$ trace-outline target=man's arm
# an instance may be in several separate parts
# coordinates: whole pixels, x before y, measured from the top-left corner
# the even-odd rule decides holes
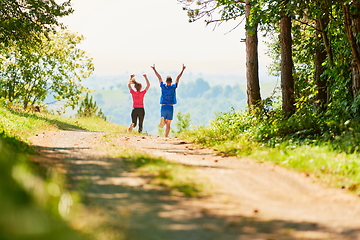
[[[187,67],[183,64],[182,70],[179,74],[176,79],[176,83],[178,84],[183,73],[186,68]]]
[[[162,83],[163,81],[160,75],[155,68],[155,63],[154,65],[150,67],[154,70],[155,74],[157,77],[159,81],[159,83]]]
[[[146,85],[147,84],[145,89],[147,92],[150,87],[150,83],[148,79],[146,74],[143,74],[144,77],[146,81]]]

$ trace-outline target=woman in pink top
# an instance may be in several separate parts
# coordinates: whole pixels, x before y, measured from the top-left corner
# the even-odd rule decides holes
[[[142,87],[142,84],[136,81],[134,77],[135,77],[135,75],[131,75],[129,80],[128,87],[132,96],[133,104],[133,109],[131,114],[132,122],[128,130],[131,132],[133,128],[135,128],[137,124],[137,120],[139,120],[139,125],[138,132],[141,133],[143,128],[143,122],[145,114],[144,105],[144,96],[149,88],[150,87],[150,83],[148,79],[146,74],[143,74],[147,84],[145,90],[141,91]],[[135,84],[134,85],[135,90],[132,88],[131,84]]]

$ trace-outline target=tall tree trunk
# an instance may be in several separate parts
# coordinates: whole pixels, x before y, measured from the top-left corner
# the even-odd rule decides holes
[[[328,39],[326,34],[324,24],[328,22],[323,19],[317,20],[317,29],[316,36],[323,36],[318,38],[318,42],[321,42],[323,39],[324,45],[320,43],[317,47],[315,54],[314,65],[315,67],[314,78],[317,88],[317,93],[315,99],[316,99],[315,104],[315,113],[321,113],[325,111],[327,106],[328,101],[327,86],[327,81],[326,77],[322,76],[325,70],[323,66],[327,56],[326,45],[326,41],[324,41],[324,38]],[[330,52],[329,57],[329,59],[331,54]],[[330,61],[331,63],[331,58]]]
[[[291,18],[287,15],[285,13],[280,21],[280,37],[281,59],[281,78],[282,100],[282,108],[285,116],[291,116],[295,111],[295,101],[294,90],[293,67],[292,51],[291,22]],[[288,3],[285,0],[284,3]]]
[[[321,34],[326,51],[328,57],[331,65],[333,65],[333,56],[332,47],[330,43],[330,40],[327,33],[326,29],[328,25],[329,21],[329,17],[327,12],[325,12],[325,17],[319,19],[319,21],[317,21],[318,34]]]
[[[246,6],[246,10],[245,15],[247,21],[246,30],[246,66],[247,88],[247,102],[249,107],[258,104],[261,99],[258,68],[259,68],[258,59],[258,44],[257,29],[257,25],[253,26],[250,26],[249,20],[251,8],[250,0],[245,1]]]
[[[356,0],[352,2],[351,6],[347,4],[343,3],[344,18],[345,24],[345,28],[346,32],[351,48],[353,60],[352,65],[352,83],[353,95],[355,96],[359,93],[360,89],[360,47],[356,40],[360,32],[360,5],[359,0]],[[351,7],[352,9],[353,10],[351,14]]]

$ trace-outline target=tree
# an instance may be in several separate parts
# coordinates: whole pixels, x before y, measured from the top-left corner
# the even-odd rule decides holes
[[[84,79],[90,76],[94,68],[91,58],[87,57],[85,51],[78,49],[77,46],[84,38],[69,32],[60,32],[55,34],[50,34],[49,37],[42,35],[41,40],[41,44],[32,46],[15,45],[6,48],[2,48],[0,54],[0,76],[1,96],[13,102],[22,104],[25,110],[28,106],[41,103],[50,93],[56,100],[66,100],[66,106],[75,107],[81,98],[81,94],[88,90],[79,83]]]
[[[291,17],[287,14],[285,9],[283,9],[281,14],[280,27],[279,25],[280,31],[280,38],[281,60],[281,77],[282,99],[282,104],[284,115],[288,116],[292,115],[295,111],[295,105],[294,86],[293,71],[292,48],[291,25]],[[282,1],[285,6],[288,2],[288,0]]]
[[[316,32],[315,37],[318,43],[316,47],[314,62],[314,68],[315,66],[314,74],[314,78],[316,85],[317,90],[316,94],[315,109],[317,113],[321,113],[325,111],[329,101],[327,91],[327,81],[325,71],[325,67],[324,67],[327,55],[329,56],[330,63],[332,64],[333,60],[332,59],[332,52],[331,47],[329,43],[329,38],[328,38],[326,29],[328,25],[329,20],[328,11],[324,11],[325,13],[324,15],[319,17],[316,21]],[[322,45],[321,40],[324,40]]]
[[[247,102],[249,107],[256,105],[261,101],[260,87],[259,80],[259,71],[258,54],[258,50],[257,23],[252,21],[251,22],[252,14],[251,12],[252,8],[250,0],[246,0],[245,2],[246,8],[245,6],[246,28],[246,62],[247,94]]]
[[[321,117],[326,117],[336,120],[360,117],[360,23],[360,0],[311,0],[307,1],[297,0],[248,0],[249,5],[244,5],[244,1],[228,0],[222,0],[194,1],[182,0],[179,2],[191,3],[196,2],[198,7],[187,8],[191,22],[205,17],[207,24],[213,23],[218,24],[245,15],[247,21],[246,28],[247,32],[259,30],[267,35],[276,35],[280,37],[270,44],[270,53],[275,56],[273,68],[281,78],[282,106],[283,113],[287,116],[294,114],[316,114]],[[251,89],[251,78],[247,77],[248,83],[248,105],[252,104],[249,100],[258,98],[249,95],[258,91]],[[249,69],[257,64],[247,60],[247,73],[254,77],[256,73],[249,73]],[[256,35],[247,34],[246,39],[255,46],[256,39],[251,39]],[[255,54],[255,49],[248,52]],[[250,43],[246,48],[250,50]],[[216,15],[221,17],[214,19]]]
[[[205,20],[207,24],[213,23],[217,24],[231,20],[235,20],[239,17],[245,16],[246,22],[246,65],[247,89],[248,105],[249,107],[257,104],[261,99],[259,79],[258,49],[257,24],[256,18],[253,18],[253,15],[258,13],[251,7],[256,3],[256,1],[246,0],[242,1],[232,0],[208,0],[204,1],[196,0],[178,0],[186,6],[184,9],[188,11],[189,21],[193,22],[202,18],[208,18]],[[196,2],[196,7],[192,8],[190,4]],[[213,18],[214,16],[219,15],[219,18]]]
[[[357,0],[353,1],[340,1],[342,4],[344,15],[344,24],[346,32],[347,37],[351,48],[352,58],[352,80],[353,84],[352,85],[353,95],[356,96],[360,89],[360,44],[358,40],[359,35],[360,31],[360,1]]]
[[[58,4],[59,1],[53,0],[0,0],[0,42],[4,44],[5,46],[14,42],[31,42],[41,40],[41,34],[47,33],[55,30],[55,28],[62,25],[58,22],[58,18],[71,14],[73,11],[70,6],[70,0]]]
[[[89,99],[89,96],[87,92],[86,95],[85,100],[81,101],[79,108],[77,112],[77,116],[80,117],[98,117],[106,121],[106,118],[103,112],[102,113],[102,109],[99,109],[95,101],[93,101],[92,95]]]

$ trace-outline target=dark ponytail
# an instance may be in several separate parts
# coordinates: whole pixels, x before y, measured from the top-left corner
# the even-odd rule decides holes
[[[140,92],[142,87],[142,84],[136,81],[135,78],[132,78],[131,81],[132,84],[133,82],[135,89],[139,92]]]

